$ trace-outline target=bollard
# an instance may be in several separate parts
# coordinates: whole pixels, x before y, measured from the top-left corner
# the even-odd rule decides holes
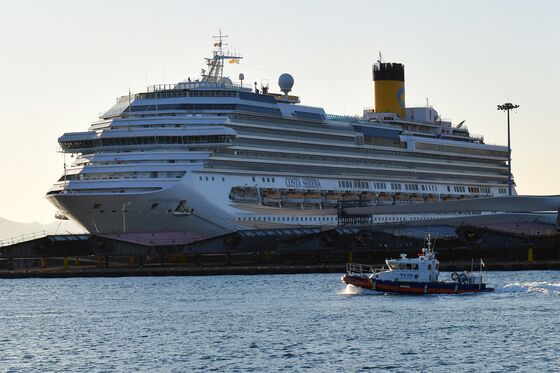
[[[533,248],[529,248],[527,252],[527,261],[529,262],[533,262],[534,260],[533,253],[534,255]]]
[[[129,259],[129,263],[130,265],[134,265],[135,263],[135,258],[134,256],[130,256]]]
[[[352,262],[353,256],[353,255],[352,251],[348,251],[347,254],[347,262],[350,262],[348,263]]]
[[[66,269],[68,268],[68,259],[69,258],[65,257],[63,259],[63,268]]]
[[[75,259],[74,264],[75,266],[79,266],[80,264],[79,256],[76,256]]]
[[[101,264],[102,260],[101,256],[97,256],[97,264],[96,262],[97,267],[101,267]]]
[[[47,261],[45,257],[41,257],[40,260],[40,267],[43,268],[47,268]]]

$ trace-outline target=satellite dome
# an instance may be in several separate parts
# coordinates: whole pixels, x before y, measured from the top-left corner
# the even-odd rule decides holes
[[[222,77],[218,79],[218,83],[226,85],[230,85],[233,84],[231,80],[227,77]]]
[[[282,92],[283,92],[287,95],[291,90],[294,84],[294,79],[291,75],[287,73],[283,73],[279,78],[278,80],[278,84]]]

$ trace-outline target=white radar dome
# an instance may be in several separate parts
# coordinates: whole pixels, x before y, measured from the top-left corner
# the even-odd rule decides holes
[[[229,85],[233,84],[231,80],[227,77],[221,77],[220,79],[219,77],[218,83],[222,84]]]
[[[279,78],[278,80],[278,84],[282,92],[284,92],[286,95],[291,91],[294,84],[294,79],[291,75],[287,73],[283,73]]]

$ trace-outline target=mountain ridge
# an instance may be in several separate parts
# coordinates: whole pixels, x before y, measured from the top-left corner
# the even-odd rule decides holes
[[[68,233],[82,233],[85,231],[76,224],[70,221],[55,221],[45,224],[38,222],[32,222],[26,223],[13,221],[6,218],[0,217],[0,240],[7,240],[15,238],[20,238],[23,236],[31,235],[34,233],[46,232],[54,234],[57,233],[61,234]]]

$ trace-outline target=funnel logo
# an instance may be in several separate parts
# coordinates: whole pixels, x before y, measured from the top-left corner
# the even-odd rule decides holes
[[[404,108],[405,106],[405,94],[404,87],[402,87],[397,91],[396,98],[398,103],[401,108]]]

